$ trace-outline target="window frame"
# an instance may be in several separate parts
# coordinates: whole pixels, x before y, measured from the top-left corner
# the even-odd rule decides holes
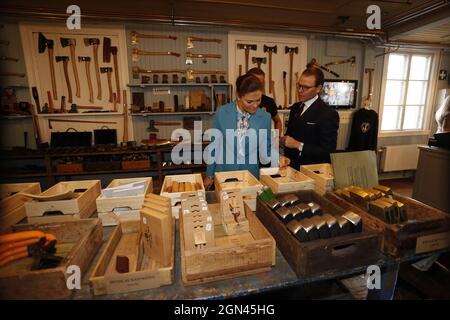
[[[437,59],[439,52],[432,50],[410,49],[397,50],[385,56],[383,64],[382,84],[379,108],[379,116],[378,137],[405,136],[429,135],[430,133],[433,107],[433,103],[435,100],[437,76]],[[389,63],[389,58],[390,54],[405,54],[409,55],[407,70],[408,79],[406,81],[404,97],[402,95],[402,113],[400,121],[402,125],[404,120],[407,94],[410,80],[409,77],[412,55],[426,55],[431,57],[427,89],[427,96],[424,104],[422,129],[410,129],[382,130],[382,125],[387,79],[387,75]]]

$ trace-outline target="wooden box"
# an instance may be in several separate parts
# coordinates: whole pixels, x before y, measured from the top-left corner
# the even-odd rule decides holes
[[[83,164],[81,163],[62,163],[56,165],[56,172],[59,173],[70,173],[83,172]]]
[[[261,272],[265,272],[270,270],[272,265],[275,265],[275,242],[273,238],[247,205],[246,207],[246,213],[249,224],[250,232],[237,235],[227,236],[223,229],[220,217],[220,204],[209,204],[208,206],[213,218],[214,226],[215,246],[210,248],[206,248],[191,250],[187,250],[185,246],[185,238],[183,224],[183,215],[180,215],[180,243],[181,265],[182,280],[185,285],[194,285],[233,278]]]
[[[287,167],[283,169],[276,168],[275,173],[271,168],[265,169],[261,169],[260,180],[263,184],[271,188],[274,193],[278,193],[302,190],[309,190],[315,188],[315,183],[313,179],[298,171],[290,167]]]
[[[363,228],[362,232],[349,234],[325,239],[321,239],[305,242],[299,242],[289,230],[285,224],[280,220],[267,204],[265,204],[258,196],[256,215],[273,236],[275,239],[278,247],[298,277],[308,277],[326,274],[331,274],[348,269],[367,266],[365,265],[376,264],[379,258],[381,239],[379,232],[372,230],[365,222],[363,217]],[[320,205],[324,212],[335,216],[344,214],[347,210],[326,199],[315,191],[311,190],[293,192],[303,202],[307,203],[313,201]]]
[[[136,160],[134,161],[122,161],[122,169],[126,170],[137,169],[149,169],[151,168],[151,164],[150,160]]]
[[[345,209],[354,211],[354,212],[363,216],[372,229],[379,230],[382,234],[382,247],[384,252],[395,257],[402,257],[417,254],[430,252],[450,247],[450,216],[446,213],[410,198],[394,193],[393,198],[403,203],[406,208],[408,218],[408,222],[402,226],[398,224],[389,224],[367,212],[363,207],[349,202],[334,193],[328,193],[324,196]]]
[[[5,299],[69,299],[75,290],[69,290],[67,286],[67,279],[74,274],[65,272],[69,266],[80,266],[81,277],[85,276],[88,269],[93,258],[102,244],[103,234],[103,229],[98,219],[82,219],[84,220],[68,221],[55,223],[19,225],[14,226],[14,231],[38,230],[55,235],[57,239],[57,251],[55,255],[65,257],[60,266],[52,269],[30,271],[30,267],[33,262],[33,258],[29,257],[14,261],[0,268],[0,298]]]
[[[188,193],[193,191],[200,192],[204,195],[205,194],[205,190],[201,174],[186,174],[184,175],[171,175],[165,176],[163,184],[161,188],[160,195],[171,199],[172,213],[174,218],[178,219],[181,206],[181,195]],[[187,191],[175,192],[169,192],[168,186],[169,188],[175,180],[177,182],[188,182],[200,185],[200,189],[198,190]]]
[[[20,194],[21,193],[37,194],[41,193],[41,188],[39,183],[15,183],[11,184],[0,184],[0,232],[7,232],[10,226],[19,222],[26,217],[26,212],[24,204],[29,201],[31,201],[31,199]]]
[[[165,267],[160,266],[155,260],[150,259],[143,253],[144,247],[141,237],[140,226],[140,221],[128,221],[126,222],[120,222],[113,232],[92,273],[90,280],[91,287],[94,295],[100,295],[122,293],[144,290],[172,284],[174,282],[175,224],[172,224],[172,236],[173,242],[172,253],[173,253],[171,262],[169,266]],[[130,272],[126,273],[118,273],[115,268],[116,258],[119,255],[125,255],[129,257],[130,265]]]
[[[25,204],[26,212],[29,223],[44,222],[55,222],[87,218],[91,216],[96,210],[96,204],[95,200],[100,194],[100,180],[86,180],[84,181],[68,181],[60,182],[52,187],[41,193],[40,196],[51,196],[69,191],[73,191],[76,194],[74,198],[66,200],[42,201],[33,200]]]
[[[216,196],[219,200],[221,192],[233,189],[240,189],[242,195],[245,203],[249,206],[252,211],[256,211],[256,199],[258,191],[262,190],[263,186],[249,171],[245,170],[239,171],[217,172],[216,171],[214,180]],[[237,180],[233,181],[227,182],[227,180]]]
[[[322,195],[329,191],[334,190],[334,175],[332,165],[327,163],[319,164],[304,165],[300,166],[300,172],[311,178],[315,181],[315,191]]]

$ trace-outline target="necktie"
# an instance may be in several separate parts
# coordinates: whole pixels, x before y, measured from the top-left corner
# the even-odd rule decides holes
[[[305,105],[306,104],[302,103],[301,104],[296,114],[296,116],[298,119],[301,115],[304,109]]]

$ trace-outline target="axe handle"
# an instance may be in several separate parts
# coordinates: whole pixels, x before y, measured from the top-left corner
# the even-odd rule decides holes
[[[295,93],[295,102],[298,102],[299,100],[298,91],[296,88]],[[295,83],[299,82],[298,81],[298,72],[295,72],[295,81],[296,81]]]
[[[249,56],[249,49],[248,46],[245,50],[245,68],[246,72],[248,72]]]
[[[261,67],[261,60],[256,60],[257,66],[260,70]]]
[[[107,74],[108,85],[109,93],[109,97],[108,101],[112,103],[113,102],[113,98],[112,81],[112,72],[106,72]]]
[[[289,80],[289,104],[292,104],[292,84],[293,66],[293,58],[294,52],[292,51],[289,52],[290,57],[290,61]]]
[[[116,85],[117,99],[117,103],[121,103],[121,93],[119,77],[118,66],[117,54],[114,54],[113,57],[114,67],[115,79]]]
[[[96,75],[97,85],[98,93],[97,98],[98,100],[102,100],[102,94],[101,81],[99,69],[98,56],[98,44],[94,44],[93,46],[94,58],[94,64]]]
[[[242,66],[243,65],[239,64],[239,76],[243,75],[242,74]]]
[[[88,83],[89,93],[89,101],[92,103],[94,103],[93,93],[93,89],[91,77],[90,70],[90,62],[88,61],[85,62],[86,74]]]
[[[269,51],[268,55],[269,59],[269,93],[271,93],[273,92],[272,81],[272,51]]]
[[[276,105],[276,94],[275,85],[275,81],[272,81],[272,92],[273,98],[275,102]]]
[[[52,98],[51,91],[47,91],[48,103],[48,113],[53,113],[53,102]]]
[[[42,141],[41,138],[39,123],[39,121],[33,106],[31,106],[32,119],[33,125],[34,134],[36,142],[37,147],[39,148],[39,145],[40,147]]]
[[[75,45],[70,45],[71,62],[74,75],[75,79],[76,91],[75,95],[77,96],[75,97],[80,97],[80,83],[77,68],[75,57]]]
[[[206,38],[192,37],[188,37],[192,40],[190,41],[203,42],[213,42],[220,43],[223,41],[220,39],[210,39]]]
[[[52,84],[53,97],[56,101],[58,98],[57,93],[55,76],[54,61],[54,57],[53,48],[48,48],[49,63],[50,67],[51,82]]]
[[[127,99],[127,95],[126,90],[123,90],[123,111],[124,115],[123,134],[123,142],[128,142],[128,116]]]
[[[68,91],[68,102],[71,103],[73,102],[72,97],[72,90],[68,73],[68,61],[64,60],[66,61],[63,61],[63,65],[65,80],[67,85]]]
[[[288,102],[287,95],[287,87],[286,78],[287,77],[283,76],[283,81],[284,97],[284,104],[283,106],[286,110],[287,106],[287,100]]]

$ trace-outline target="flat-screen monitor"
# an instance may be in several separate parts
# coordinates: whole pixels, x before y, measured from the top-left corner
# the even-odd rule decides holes
[[[329,105],[335,108],[355,108],[356,104],[357,80],[341,80],[334,79],[330,80],[325,80],[320,96],[323,101]]]

